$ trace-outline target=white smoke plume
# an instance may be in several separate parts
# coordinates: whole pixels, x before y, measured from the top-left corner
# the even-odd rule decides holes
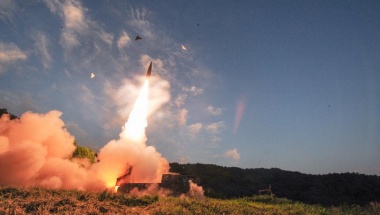
[[[199,186],[191,180],[189,180],[190,188],[188,194],[189,195],[192,197],[199,199],[203,198],[204,196],[204,191],[202,186]]]
[[[204,197],[204,192],[203,187],[198,185],[191,180],[189,180],[189,187],[190,185],[189,191],[185,194],[183,194],[179,197],[183,198],[190,197],[198,199],[203,199]]]
[[[131,195],[141,197],[141,196],[152,195],[157,195],[161,197],[165,197],[171,195],[173,191],[159,187],[159,185],[157,184],[152,184],[145,189],[141,189],[141,190],[136,187],[137,188],[132,189],[129,193]]]

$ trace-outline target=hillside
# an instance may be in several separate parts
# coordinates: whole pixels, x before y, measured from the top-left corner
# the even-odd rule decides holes
[[[271,188],[272,193],[278,197],[282,197],[311,204],[321,204],[326,206],[348,204],[366,205],[372,202],[380,202],[380,176],[372,176],[354,173],[350,173],[319,175],[304,174],[297,172],[286,171],[275,168],[269,169],[244,169],[233,167],[225,167],[209,164],[185,164],[171,163],[171,171],[191,176],[197,184],[203,187],[206,196],[216,198],[225,199],[256,195],[259,190]]]
[[[316,205],[309,205],[292,201],[286,199],[267,196],[258,196],[236,199],[224,200],[208,198],[197,199],[187,198],[163,197],[152,196],[136,197],[119,194],[110,193],[105,191],[97,193],[72,190],[56,190],[37,188],[20,188],[5,186],[0,186],[0,214],[87,214],[89,215],[102,214],[205,214],[284,214],[288,215],[295,214],[380,214],[380,204],[374,204],[367,207],[353,206],[331,207],[324,207]]]

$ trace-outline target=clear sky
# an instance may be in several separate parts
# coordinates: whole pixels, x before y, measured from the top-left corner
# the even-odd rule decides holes
[[[278,168],[306,173],[321,174],[336,172],[354,172],[380,175],[380,1],[228,1],[224,0],[160,1],[24,1],[0,0],[0,106],[18,116],[27,111],[42,113],[55,109],[61,111],[65,126],[81,145],[99,149],[109,141],[117,138],[140,89],[149,62],[153,61],[150,96],[152,110],[148,120],[147,144],[155,146],[160,153],[171,162],[194,163],[208,163],[246,168]],[[137,34],[143,39],[134,41]]]

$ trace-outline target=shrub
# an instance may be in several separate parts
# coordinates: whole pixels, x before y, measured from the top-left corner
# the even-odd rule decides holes
[[[88,158],[91,163],[95,163],[96,161],[96,155],[95,151],[92,150],[86,147],[81,146],[77,146],[76,150],[73,153],[72,157],[75,158]],[[75,141],[74,144],[76,145]]]

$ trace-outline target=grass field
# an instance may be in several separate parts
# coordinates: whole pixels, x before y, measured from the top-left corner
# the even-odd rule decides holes
[[[111,193],[106,191],[102,192],[91,192],[72,190],[57,190],[38,188],[19,188],[7,186],[0,186],[0,215],[5,214],[102,214],[240,214],[330,214],[380,214],[380,203],[373,203],[366,207],[344,205],[339,207],[324,207],[316,205],[309,205],[297,202],[291,201],[287,199],[268,196],[257,196],[228,200],[223,200],[208,198],[198,199],[188,198],[148,196],[142,197],[135,197],[122,194]]]

